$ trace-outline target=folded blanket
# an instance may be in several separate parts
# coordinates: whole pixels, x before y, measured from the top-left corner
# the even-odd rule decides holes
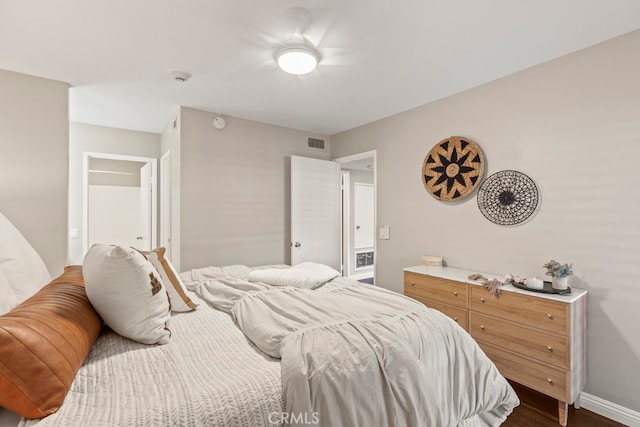
[[[289,286],[299,288],[313,289],[339,276],[339,272],[328,266],[311,262],[304,262],[287,269],[282,269],[278,268],[255,270],[251,271],[248,276],[248,280],[252,282],[259,282],[274,286]]]

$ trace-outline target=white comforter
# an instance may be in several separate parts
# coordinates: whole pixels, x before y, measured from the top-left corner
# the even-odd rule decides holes
[[[281,374],[286,413],[290,413],[289,425],[356,426],[431,426],[435,427],[456,426],[462,421],[477,414],[484,425],[498,426],[519,402],[511,387],[468,334],[454,322],[440,313],[401,295],[382,289],[339,278],[316,290],[289,288],[276,288],[246,281],[243,275],[231,277],[211,269],[198,280],[189,281],[188,286],[214,306],[232,314],[240,328],[254,344],[268,355],[281,358]]]

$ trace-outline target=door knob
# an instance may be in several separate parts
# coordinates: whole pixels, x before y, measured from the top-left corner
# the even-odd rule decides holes
[[[358,225],[356,225],[356,230],[359,230],[361,227]]]
[[[301,243],[299,242],[293,242],[293,246],[296,247],[300,247],[301,245]]]

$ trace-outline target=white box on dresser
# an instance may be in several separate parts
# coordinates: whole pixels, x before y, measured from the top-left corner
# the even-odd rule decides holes
[[[479,272],[450,267],[436,267],[415,266],[404,269],[404,293],[449,316],[470,333],[504,376],[509,379],[557,399],[560,425],[566,426],[568,404],[574,403],[586,384],[586,348],[587,290],[572,288],[572,293],[563,295],[541,293],[519,289],[511,285],[502,286],[500,295],[494,297],[479,282],[468,279],[469,275]],[[504,277],[495,274],[479,273],[490,279]]]

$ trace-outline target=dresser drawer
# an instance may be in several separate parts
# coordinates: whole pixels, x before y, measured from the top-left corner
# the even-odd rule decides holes
[[[407,272],[406,271],[404,277],[405,281],[404,290],[405,295],[416,297],[422,297],[434,301],[464,308],[468,308],[468,285],[464,283],[451,281],[449,280]]]
[[[477,340],[481,340],[505,349],[548,363],[555,365],[561,368],[569,368],[569,346],[567,337],[529,329],[503,321],[499,319],[472,312],[470,312],[470,334]]]
[[[462,308],[445,304],[425,298],[419,297],[414,298],[429,307],[439,311],[451,318],[455,321],[464,329],[468,332],[468,311]]]
[[[569,304],[533,296],[529,296],[510,292],[501,292],[499,296],[494,296],[481,286],[470,286],[470,306],[471,310],[479,312],[532,327],[532,328],[569,335]]]
[[[482,349],[498,368],[501,374],[507,378],[559,400],[565,402],[572,403],[568,392],[570,376],[568,372],[563,370],[554,368],[523,358],[487,344],[480,342],[479,344]]]

